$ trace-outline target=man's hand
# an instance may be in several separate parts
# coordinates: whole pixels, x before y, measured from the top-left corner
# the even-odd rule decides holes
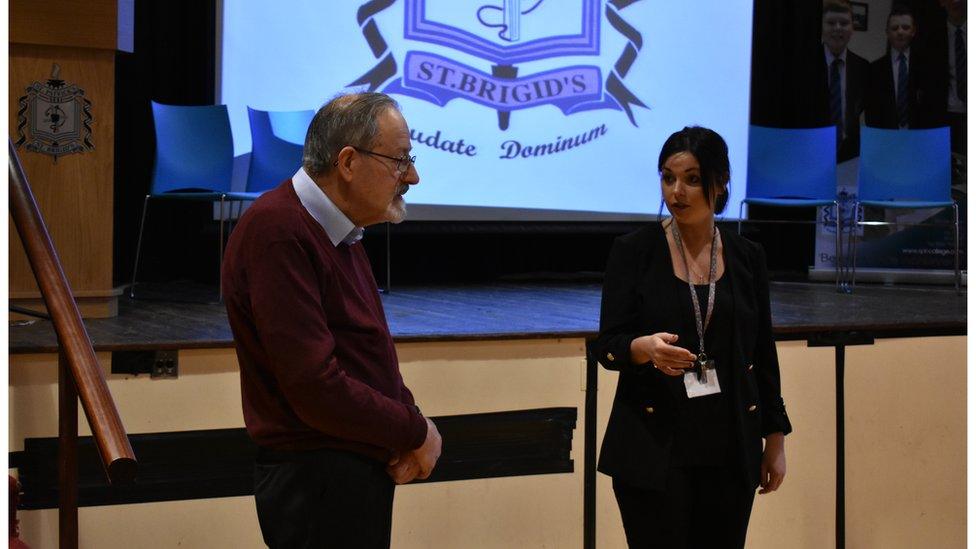
[[[414,480],[419,472],[419,464],[411,451],[401,456],[396,454],[389,462],[386,471],[396,484],[404,484]]]
[[[425,417],[428,426],[426,439],[420,447],[404,454],[393,457],[388,464],[386,471],[397,484],[405,484],[418,478],[425,479],[429,477],[440,456],[442,441],[440,434],[433,422]]]
[[[426,438],[423,445],[410,453],[417,459],[419,467],[419,472],[417,478],[425,479],[429,477],[433,470],[440,456],[442,447],[442,439],[435,425],[429,418],[425,418],[427,422],[428,428]]]

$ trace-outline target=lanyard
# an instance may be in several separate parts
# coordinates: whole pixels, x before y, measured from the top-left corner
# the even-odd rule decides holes
[[[704,335],[713,313],[715,296],[715,278],[717,267],[717,255],[716,238],[718,233],[717,228],[713,227],[710,258],[709,277],[709,285],[706,315],[703,323],[699,300],[691,278],[688,263],[685,257],[681,236],[676,222],[672,219],[671,225],[673,238],[684,268],[690,292],[696,320],[696,327],[699,338],[699,351],[698,362],[703,365],[707,360],[704,347]]]

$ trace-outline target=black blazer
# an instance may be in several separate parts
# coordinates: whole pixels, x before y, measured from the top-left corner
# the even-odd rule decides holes
[[[930,29],[930,36],[925,46],[926,65],[930,67],[929,76],[932,96],[933,113],[936,118],[932,121],[936,126],[949,125],[948,114],[948,96],[950,84],[949,49],[951,45],[947,32],[947,22],[945,18],[939,18],[937,24]]]
[[[850,159],[859,156],[860,117],[865,107],[865,94],[867,93],[870,64],[867,60],[848,49],[846,57],[845,68],[846,89],[845,94],[846,108],[844,116],[844,126],[845,136],[838,144],[837,161],[842,162]],[[826,93],[825,97],[828,116],[827,124],[831,123],[829,119],[829,80],[826,76],[828,69],[825,57],[820,55],[822,72],[825,76]]]
[[[661,289],[671,287],[673,273],[666,236],[660,224],[656,223],[615,239],[605,274],[599,335],[592,347],[603,367],[621,372],[597,470],[635,486],[651,489],[664,489],[677,415],[678,398],[685,393],[682,376],[667,376],[648,364],[633,364],[630,359],[630,343],[636,337],[669,330],[671,322],[660,314],[661,304],[677,298],[673,293]],[[743,476],[752,488],[759,484],[763,436],[777,432],[787,434],[792,430],[781,395],[778,361],[772,334],[767,273],[763,248],[733,233],[721,229],[724,246],[725,276],[730,277],[734,315],[731,387],[723,388],[735,408],[734,419]]]
[[[913,47],[909,61],[908,82],[908,105],[909,129],[938,127],[941,121],[938,112],[939,94],[930,78],[931,67],[927,71],[925,66],[928,61],[922,48]],[[865,99],[865,122],[867,126],[891,129],[898,129],[898,116],[891,57],[891,52],[871,63],[870,68],[868,93]]]

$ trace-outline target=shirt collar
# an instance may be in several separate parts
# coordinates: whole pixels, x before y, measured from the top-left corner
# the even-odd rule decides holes
[[[900,54],[904,54],[906,61],[910,62],[911,52],[911,45],[902,52],[898,52],[895,48],[891,48],[891,57],[893,63],[897,63]]]
[[[301,203],[309,213],[323,228],[334,246],[344,243],[350,245],[361,239],[363,234],[363,228],[355,226],[351,220],[337,207],[307,173],[301,167],[292,179],[294,189]]]
[[[823,44],[825,54],[825,58],[828,66],[836,59],[840,58],[839,59],[846,64],[846,55],[848,50],[846,46],[839,56],[834,56],[834,55],[826,44]]]
[[[957,26],[947,19],[947,26],[950,33],[954,33],[956,29],[961,29],[965,33],[967,30],[967,25],[968,21],[963,21],[961,25]]]

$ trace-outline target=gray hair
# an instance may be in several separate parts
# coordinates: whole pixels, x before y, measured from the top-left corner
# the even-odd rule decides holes
[[[369,148],[378,135],[378,117],[388,109],[399,110],[398,103],[386,94],[373,92],[340,94],[320,108],[310,123],[305,140],[303,154],[303,167],[308,174],[314,177],[330,172],[336,162],[339,151],[346,146]]]

